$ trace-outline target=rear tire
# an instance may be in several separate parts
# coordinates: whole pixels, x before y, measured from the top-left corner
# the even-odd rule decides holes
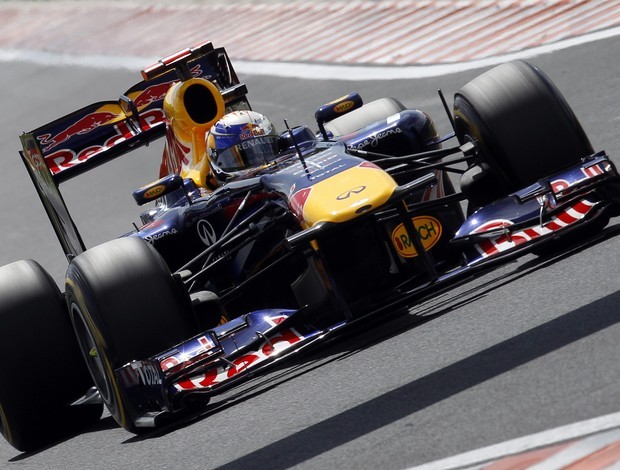
[[[587,136],[567,102],[552,82],[540,69],[525,62],[518,61],[500,65],[479,76],[464,86],[455,96],[454,106],[456,133],[461,144],[474,139],[480,143],[482,159],[488,164],[497,189],[489,190],[487,184],[463,188],[465,193],[469,192],[486,203],[529,185],[561,169],[578,163],[584,157],[594,152]]]
[[[81,397],[93,384],[82,358],[69,319],[62,295],[54,281],[40,265],[31,260],[24,260],[0,267],[0,431],[12,446],[21,451],[33,451],[97,421],[101,416],[102,408],[101,404],[74,406],[68,405]]]
[[[125,429],[135,434],[141,431],[133,423],[134,411],[127,402],[124,391],[115,377],[114,370],[134,360],[146,359],[191,337],[194,327],[191,318],[189,297],[174,280],[161,256],[149,245],[140,239],[129,237],[111,241],[88,250],[75,258],[70,264],[67,273],[66,296],[70,314],[80,347],[96,386],[106,406],[116,421]]]

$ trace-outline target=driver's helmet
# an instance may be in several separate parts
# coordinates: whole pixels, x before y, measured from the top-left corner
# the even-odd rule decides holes
[[[224,116],[212,126],[207,139],[207,153],[217,179],[221,181],[247,174],[249,169],[259,168],[269,163],[275,159],[278,153],[278,136],[272,123],[262,114],[252,111],[243,110],[232,112]]]

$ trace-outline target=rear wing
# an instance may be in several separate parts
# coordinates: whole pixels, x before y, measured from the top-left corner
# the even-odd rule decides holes
[[[247,89],[239,80],[224,48],[215,48],[208,42],[192,48],[185,49],[163,59],[142,71],[143,80],[129,89],[116,101],[103,101],[92,104],[20,136],[23,149],[20,154],[68,259],[72,258],[86,249],[59,190],[59,184],[165,135],[166,131],[166,120],[163,109],[163,99],[171,85],[189,76],[205,78],[214,83],[221,92],[228,108],[249,107],[246,97]]]

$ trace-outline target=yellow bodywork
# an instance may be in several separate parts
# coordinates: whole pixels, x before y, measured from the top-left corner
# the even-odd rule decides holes
[[[319,222],[327,221],[332,222],[345,222],[386,203],[398,185],[392,177],[378,167],[370,166],[355,166],[315,184],[312,188],[304,205],[303,216],[305,223],[309,227]]]
[[[207,187],[211,176],[211,170],[206,152],[206,136],[210,128],[225,114],[225,105],[224,100],[219,90],[214,84],[203,78],[194,78],[174,84],[170,87],[164,98],[164,112],[175,137],[185,150],[189,149],[181,161],[180,175],[184,178],[191,178],[200,187]]]

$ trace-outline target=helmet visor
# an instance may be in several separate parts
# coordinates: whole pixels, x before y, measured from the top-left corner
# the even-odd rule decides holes
[[[233,172],[259,166],[271,162],[277,155],[277,136],[266,135],[247,140],[222,150],[218,150],[215,162],[217,166],[226,172]]]

